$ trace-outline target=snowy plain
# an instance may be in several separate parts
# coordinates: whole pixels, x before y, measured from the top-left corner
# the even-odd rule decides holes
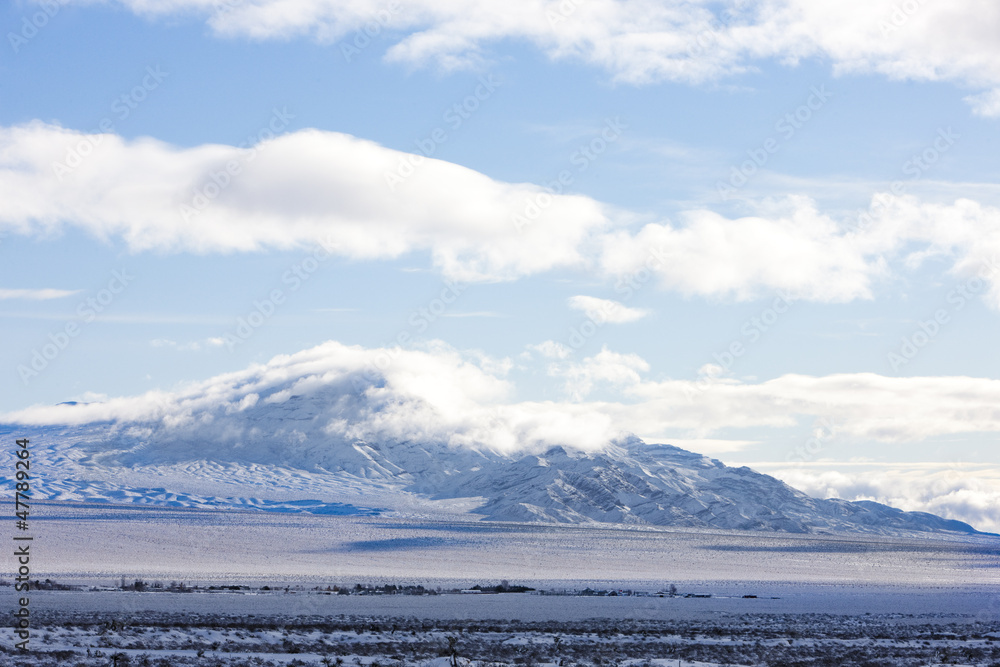
[[[99,589],[31,592],[35,649],[29,656],[0,651],[0,665],[97,667],[112,664],[140,666],[210,665],[216,667],[356,665],[367,667],[498,667],[502,665],[617,665],[621,667],[716,667],[724,665],[876,665],[918,667],[944,664],[992,667],[1000,658],[1000,539],[982,535],[919,535],[909,538],[849,535],[804,535],[717,530],[475,521],[466,514],[390,512],[372,516],[48,501],[36,504],[32,515],[34,576]],[[330,595],[326,587],[395,583],[447,589],[496,584],[503,579],[550,591],[575,592],[587,587],[655,593],[675,583],[680,597],[537,595],[532,594]],[[240,584],[251,590],[182,593],[109,590],[134,577],[150,582],[179,580],[201,585]]]
[[[474,521],[467,515],[410,515],[398,511],[384,516],[348,516],[101,504],[46,502],[37,504],[32,516],[37,548],[36,574],[61,579],[137,577],[235,581],[275,579],[342,582],[359,578],[365,582],[450,580],[458,583],[484,580],[622,582],[657,589],[671,582],[759,582],[943,587],[996,585],[1000,571],[1000,538],[984,535],[920,535],[908,538],[832,535],[803,535],[696,529],[492,522]]]

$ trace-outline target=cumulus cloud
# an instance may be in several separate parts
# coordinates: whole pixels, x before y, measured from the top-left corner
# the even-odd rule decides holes
[[[295,457],[294,451],[281,451],[293,434],[280,426],[280,419],[293,414],[296,433],[312,427],[310,449],[319,446],[317,440],[441,442],[456,446],[505,450],[536,447],[558,442],[594,449],[622,435],[606,415],[591,412],[585,405],[561,405],[550,403],[518,403],[511,400],[513,386],[503,377],[511,365],[508,360],[491,358],[479,353],[461,353],[438,343],[426,350],[368,349],[331,342],[293,355],[284,355],[242,371],[221,375],[174,392],[153,391],[139,396],[112,398],[100,403],[33,407],[0,417],[0,421],[30,424],[82,424],[111,421],[117,434],[140,428],[161,442],[213,441],[218,446],[212,456],[223,457],[239,448],[239,456],[265,458],[267,452]],[[303,397],[317,399],[304,406],[300,401]],[[187,451],[179,444],[170,454]],[[280,432],[267,432],[267,425],[276,426]]]
[[[1000,309],[1000,209],[962,198],[949,205],[922,201],[915,197],[876,193],[867,210],[846,219],[836,219],[819,211],[813,199],[797,196],[760,202],[755,215],[731,219],[710,210],[692,210],[681,215],[681,224],[651,223],[635,232],[619,228],[603,235],[599,260],[605,275],[616,276],[616,288],[627,293],[643,287],[643,278],[656,275],[661,286],[687,295],[748,300],[777,292],[789,298],[829,302],[843,302],[872,298],[877,284],[899,270],[913,269],[932,254],[953,262],[948,270],[956,280],[980,279],[987,288],[984,295],[991,308]]]
[[[38,122],[0,130],[0,198],[5,202],[0,225],[16,232],[52,233],[68,223],[101,238],[122,237],[133,250],[228,252],[315,245],[317,241],[345,256],[370,259],[393,258],[412,251],[430,251],[435,265],[449,277],[460,280],[510,279],[540,271],[583,263],[580,248],[589,234],[609,223],[598,202],[581,196],[555,195],[534,224],[519,230],[512,216],[544,190],[536,185],[502,183],[459,165],[423,157],[410,173],[399,168],[416,157],[343,134],[311,130],[287,134],[246,149],[212,144],[183,150],[148,138],[129,142],[115,135],[89,135]],[[391,178],[400,173],[410,174],[399,182]]]
[[[890,377],[872,373],[854,373],[819,376],[788,374],[762,382],[741,381],[718,373],[707,373],[697,380],[648,380],[645,376],[651,367],[638,355],[617,353],[604,348],[600,353],[576,362],[550,363],[549,374],[564,380],[568,398],[608,415],[616,424],[647,439],[659,440],[671,436],[704,438],[728,429],[793,427],[802,418],[825,424],[842,436],[889,443],[918,442],[926,438],[951,434],[987,433],[1000,431],[1000,412],[995,408],[1000,397],[1000,380],[959,376],[931,377]],[[596,390],[615,391],[615,401],[586,400]]]
[[[598,324],[611,323],[627,323],[636,321],[645,317],[651,312],[647,309],[641,309],[627,307],[617,301],[588,296],[579,295],[568,298],[568,304],[570,308],[584,312],[585,316]]]
[[[554,366],[550,367],[550,374],[561,376],[565,379],[566,392],[573,400],[579,400],[588,395],[599,384],[605,384],[615,387],[628,387],[638,385],[641,381],[640,373],[648,372],[650,367],[646,361],[637,355],[615,353],[604,347],[598,354],[584,359],[580,362],[568,364],[562,367]]]
[[[6,289],[0,288],[0,300],[20,299],[31,300],[47,300],[63,298],[79,293],[83,290],[65,290],[48,288],[34,289]]]
[[[218,145],[179,148],[151,139],[128,141],[113,135],[90,135],[38,122],[0,129],[0,231],[47,236],[71,225],[102,239],[122,239],[133,251],[200,252],[241,252],[323,246],[323,251],[358,259],[388,259],[414,252],[428,252],[435,267],[447,278],[460,281],[511,280],[560,268],[593,269],[614,285],[617,293],[630,295],[653,276],[658,286],[692,296],[745,300],[780,292],[791,298],[827,302],[872,298],[879,283],[897,270],[909,270],[932,252],[952,259],[951,273],[963,280],[982,273],[989,304],[1000,310],[999,265],[1000,257],[1000,210],[964,198],[949,204],[925,202],[911,196],[874,195],[869,212],[853,219],[836,219],[818,210],[813,199],[796,196],[756,203],[753,215],[729,218],[707,208],[682,212],[676,221],[653,222],[637,230],[628,226],[632,214],[610,215],[610,207],[587,196],[547,193],[550,202],[530,225],[518,225],[515,218],[545,190],[532,184],[505,183],[453,163],[424,158],[402,182],[385,180],[417,157],[333,131],[303,130],[268,140],[248,149]],[[627,322],[642,318],[647,312],[608,300],[578,294],[568,304],[600,322]],[[86,145],[87,155],[68,159]]]
[[[694,382],[675,380],[638,382],[625,390],[635,402],[624,408],[637,433],[660,433],[668,424],[687,428],[700,435],[708,435],[725,427],[742,428],[760,426],[777,427],[792,426],[800,416],[836,424],[839,433],[857,438],[885,442],[915,442],[938,435],[997,431],[1000,427],[1000,414],[995,407],[1000,395],[1000,380],[957,376],[896,378],[870,373],[849,373],[818,377],[790,374],[759,383],[749,383],[727,378],[707,378]]]
[[[967,522],[983,531],[1000,532],[1000,469],[995,466],[957,463],[894,464],[890,466],[866,465],[857,467],[843,464],[803,465],[792,467],[764,467],[764,471],[815,497],[822,498],[836,497],[851,500],[872,500],[908,511],[922,511]]]
[[[836,73],[874,72],[896,80],[943,81],[995,91],[1000,82],[1000,6],[975,0],[944,2],[881,0],[847,0],[833,4],[807,0],[772,0],[708,2],[629,0],[600,0],[585,3],[556,0],[477,0],[460,4],[423,0],[398,4],[372,0],[344,3],[333,0],[261,0],[251,3],[219,3],[215,0],[105,0],[126,6],[138,14],[159,16],[184,13],[202,14],[218,35],[280,40],[304,35],[326,43],[345,38],[344,47],[362,30],[388,40],[387,60],[412,64],[436,63],[447,69],[476,65],[489,57],[489,47],[502,40],[526,40],[550,58],[580,61],[607,71],[617,80],[638,85],[666,81],[701,83],[755,70],[763,61],[774,61],[791,65],[808,58],[830,61]],[[975,95],[969,100],[977,114],[997,116],[996,92],[989,92],[985,103]]]
[[[740,299],[752,298],[762,291],[782,290],[793,297],[830,301],[845,301],[872,297],[872,280],[882,271],[873,249],[860,247],[843,231],[835,220],[818,212],[810,199],[794,197],[765,215],[730,219],[709,210],[695,210],[684,214],[682,227],[665,222],[648,224],[636,233],[620,231],[609,235],[602,258],[604,272],[614,275],[626,275],[641,272],[645,266],[659,276],[664,286],[686,294],[708,296],[730,296]]]
[[[872,215],[864,230],[851,235],[853,242],[869,252],[890,252],[901,248],[905,241],[913,243],[920,249],[910,251],[905,257],[908,263],[918,263],[935,252],[954,261],[948,272],[959,282],[979,281],[986,287],[984,298],[993,309],[1000,309],[1000,209],[967,199],[960,199],[949,205],[921,201],[913,197],[891,197],[882,195],[874,199]]]

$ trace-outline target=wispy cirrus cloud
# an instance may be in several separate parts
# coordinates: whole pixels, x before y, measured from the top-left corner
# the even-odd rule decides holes
[[[466,318],[499,318],[504,316],[502,314],[492,311],[470,311],[466,312],[451,312],[442,314],[442,317],[463,319]]]
[[[649,315],[651,311],[644,309],[628,307],[617,301],[582,295],[578,295],[568,298],[568,304],[571,309],[582,311],[588,318],[598,323],[627,323],[637,321]]]

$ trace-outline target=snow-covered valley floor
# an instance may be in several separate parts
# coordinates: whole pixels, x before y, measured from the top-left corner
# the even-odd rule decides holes
[[[34,503],[30,518],[35,541],[32,572],[44,578],[94,580],[128,577],[240,582],[285,580],[325,582],[399,580],[408,582],[447,579],[462,584],[484,579],[529,581],[634,582],[649,588],[680,581],[825,583],[858,585],[995,586],[1000,572],[1000,537],[935,534],[919,534],[911,538],[726,531],[714,529],[659,529],[646,526],[528,524],[475,521],[466,514],[393,513],[380,516],[344,516],[106,504]]]
[[[471,521],[467,515],[394,514],[379,516],[348,516],[74,503],[38,503],[31,513],[31,577],[103,590],[30,590],[33,653],[20,655],[5,641],[0,665],[144,666],[195,665],[393,665],[397,666],[494,665],[819,665],[858,666],[1000,665],[1000,539],[988,536],[880,537],[797,535],[635,527],[524,524]],[[585,597],[554,595],[328,595],[326,586],[412,584],[449,589],[496,584],[503,580],[549,590],[626,589],[653,593],[675,583],[679,592],[712,597]],[[188,593],[113,591],[122,578],[203,585],[238,584],[251,587],[238,592]]]

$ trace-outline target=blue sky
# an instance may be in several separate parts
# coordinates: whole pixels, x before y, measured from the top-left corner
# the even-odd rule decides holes
[[[1000,288],[1000,189],[997,185],[1000,109],[1000,9],[889,2],[807,3],[480,2],[470,4],[261,0],[220,4],[201,0],[77,2],[4,4],[0,71],[0,223],[3,404],[7,413],[62,402],[168,391],[324,343],[456,352],[508,387],[504,404],[543,402],[554,410],[604,409],[615,428],[756,466],[818,495],[868,497],[997,526],[1000,372],[996,341]],[[244,341],[238,329],[277,289],[281,299]],[[318,242],[334,250],[316,261]],[[681,393],[694,416],[682,419]]]

